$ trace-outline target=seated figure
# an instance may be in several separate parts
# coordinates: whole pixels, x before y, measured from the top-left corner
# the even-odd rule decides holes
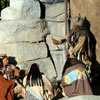
[[[62,81],[61,85],[63,89],[64,96],[72,97],[82,95],[91,95],[93,94],[89,83],[89,79],[88,81],[89,77],[87,71],[84,64],[80,61],[74,58],[68,58],[67,62],[65,64],[64,68],[62,72]]]
[[[26,87],[26,96],[28,100],[34,100],[32,99],[37,100],[51,100],[50,96],[52,95],[52,89],[51,84],[44,74],[41,73],[39,69],[39,65],[35,63],[33,64],[32,64],[29,72],[27,76],[24,78],[23,83],[24,87]]]
[[[70,33],[66,35],[64,39],[58,40],[52,38],[52,40],[53,44],[57,45],[62,44],[68,44],[66,45],[65,46],[67,55],[68,55],[67,57],[75,58],[83,62],[86,66],[88,70],[89,75],[91,72],[91,68],[92,62],[91,58],[92,54],[92,50],[90,44],[90,39],[89,34],[84,25],[84,20],[81,16],[77,16],[73,18],[72,17],[71,24],[72,22],[71,28],[72,26],[71,31]]]

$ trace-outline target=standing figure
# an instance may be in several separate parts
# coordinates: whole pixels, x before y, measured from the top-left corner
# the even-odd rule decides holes
[[[65,64],[64,68],[62,72],[62,81],[61,85],[63,89],[63,92],[64,96],[72,97],[82,95],[91,95],[93,94],[90,86],[88,78],[88,74],[85,68],[85,65],[80,61],[74,58],[68,58],[67,62]]]
[[[70,52],[69,53],[69,56],[72,58],[76,58],[81,61],[85,64],[88,70],[88,73],[91,73],[91,63],[92,65],[91,58],[92,53],[91,50],[92,52],[90,45],[90,38],[88,33],[85,27],[84,26],[84,20],[81,16],[78,16],[74,17],[71,21],[72,24],[71,25],[72,29],[71,27],[71,31],[68,36],[67,34],[66,37],[64,39],[60,40],[52,39],[52,41],[55,45],[62,44],[66,42],[67,46],[68,47],[66,51]]]
[[[27,76],[24,78],[23,83],[23,84],[26,88],[26,96],[28,100],[34,100],[32,99],[37,100],[51,100],[50,97],[51,94],[52,96],[52,88],[50,83],[48,79],[41,73],[39,69],[39,65],[35,63],[33,64],[32,64],[29,72]]]

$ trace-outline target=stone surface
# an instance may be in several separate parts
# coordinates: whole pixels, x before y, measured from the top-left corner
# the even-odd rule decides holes
[[[48,35],[46,39],[46,43],[48,44],[49,48],[50,51],[54,51],[63,50],[64,49],[64,45],[54,45],[52,41],[52,37],[53,38],[57,40],[60,40],[64,38],[64,37],[53,35]]]
[[[57,78],[55,79],[60,80],[62,79],[62,71],[66,61],[66,55],[64,51],[51,51],[51,55],[54,62],[57,74]]]
[[[20,19],[22,17],[19,10],[16,9],[11,7],[8,7],[4,9],[1,11],[1,19],[4,20],[11,20]],[[16,13],[15,14],[15,12],[16,12]]]
[[[23,20],[7,21],[0,21],[0,43],[5,43],[20,42],[36,42],[41,41],[43,40],[43,36],[49,33],[49,31],[45,23],[45,20],[33,19],[35,20]]]
[[[65,23],[63,22],[52,22],[48,21],[48,27],[50,31],[50,32],[52,35],[63,36],[64,38],[65,34]]]
[[[48,35],[46,39],[46,42],[48,45],[52,59],[54,63],[57,75],[57,79],[56,77],[57,80],[61,80],[62,72],[66,59],[66,53],[65,55],[64,45],[58,45],[58,46],[53,44],[52,41],[52,37],[57,40],[60,40],[65,37],[58,36],[56,35],[57,36],[52,35]]]
[[[62,3],[57,3],[51,4],[46,7],[46,18],[50,18],[54,19],[55,17],[55,21],[57,17],[63,14],[64,14],[65,10],[65,8],[64,4],[65,6],[64,2]],[[46,5],[46,4],[45,3],[45,5]],[[63,19],[64,21],[64,18]]]
[[[47,57],[47,48],[44,42],[40,43],[14,43],[4,44],[0,44],[0,51],[1,55],[3,53],[4,54],[5,52],[8,56],[15,57],[17,62],[18,63],[29,60],[33,60],[41,58],[43,58]]]
[[[51,34],[59,36],[65,36],[65,21],[64,23],[65,19],[65,14],[64,10],[65,8],[64,3],[56,3],[58,4],[53,4],[49,5],[45,4],[46,6],[46,19],[48,24],[48,28],[49,28]]]
[[[10,7],[12,7],[18,9],[22,9],[20,8],[24,5],[23,4],[29,1],[35,1],[33,0],[10,0]]]
[[[63,45],[59,45],[58,47],[53,44],[51,39],[52,35],[55,39],[59,40],[65,36],[65,7],[64,0],[41,0],[39,1],[43,2],[46,8],[46,16],[45,14],[46,21],[41,20],[39,19],[41,14],[40,3],[36,0],[10,0],[10,7],[5,8],[1,13],[1,17],[2,21],[0,21],[0,53],[7,53],[7,55],[11,57],[15,57],[16,61],[19,63],[16,65],[22,69],[25,69],[29,71],[30,67],[32,63],[39,63],[41,72],[44,72],[49,79],[52,80],[52,78],[57,76],[57,80],[60,80],[65,61],[66,61],[66,56],[64,51],[64,47]],[[100,20],[99,22],[100,14],[100,10],[99,12],[100,4],[100,0],[74,0],[70,0],[71,6],[71,16],[73,17],[77,15],[80,13],[82,17],[86,16],[86,17],[89,21],[91,26],[90,29],[97,41],[96,49],[97,59],[100,64],[100,48],[99,50],[100,44],[100,34],[99,36],[100,29],[99,24],[100,26]],[[78,97],[68,98],[62,98],[58,100],[100,100],[100,96],[76,96]],[[47,36],[46,40],[46,44],[42,42],[46,36]],[[63,2],[61,3],[55,3],[57,2]],[[50,31],[51,35],[48,35]],[[12,21],[7,21],[9,20],[14,20]],[[100,70],[98,70],[99,74]],[[99,91],[98,87],[97,89],[97,90]]]
[[[1,19],[4,20],[15,20],[23,18],[27,19],[40,18],[41,15],[40,4],[38,1],[30,0],[31,1],[27,0],[10,0],[10,7],[8,8],[3,9],[1,13]],[[14,15],[14,10],[16,12]]]
[[[30,1],[25,3],[21,6],[22,16],[24,18],[32,19],[35,18],[40,18],[41,15],[40,4],[38,1]],[[17,6],[18,8],[18,5]]]
[[[28,61],[20,63],[16,66],[21,67],[19,68],[24,69],[28,71],[29,71],[31,64],[36,63],[40,64],[39,65],[40,71],[44,73],[51,81],[53,77],[56,77],[56,73],[52,62],[50,58],[48,57],[49,58],[40,59],[32,61]]]
[[[65,97],[57,100],[100,100],[100,96],[92,96],[88,95],[86,96],[78,96],[69,98],[65,98]]]

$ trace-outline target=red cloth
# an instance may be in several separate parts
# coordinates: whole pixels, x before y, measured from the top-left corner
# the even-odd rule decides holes
[[[15,84],[16,83],[12,80],[6,80],[0,73],[0,100],[14,100],[14,93],[13,88]]]

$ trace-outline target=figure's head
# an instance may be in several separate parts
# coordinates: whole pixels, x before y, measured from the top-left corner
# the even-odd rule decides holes
[[[83,18],[79,15],[71,19],[71,29],[76,27],[79,26],[83,26],[84,22],[84,18]]]
[[[0,59],[1,59],[0,63],[1,63],[3,67],[4,65],[4,67],[8,65],[8,58],[6,54],[2,55],[4,54],[0,55]]]
[[[34,63],[31,65],[30,72],[35,72],[33,73],[37,72],[40,72],[39,68],[39,64],[35,63]]]
[[[39,69],[39,64],[35,63],[32,64],[29,72],[27,77],[27,85],[32,85],[33,86],[35,84],[39,85],[38,81],[39,82],[40,79],[42,81],[42,75]],[[31,79],[32,82],[30,82],[30,76],[32,79]],[[31,76],[32,76],[32,77]]]
[[[19,75],[20,77],[19,78],[23,80],[24,77],[28,75],[28,72],[24,70],[20,70]]]

